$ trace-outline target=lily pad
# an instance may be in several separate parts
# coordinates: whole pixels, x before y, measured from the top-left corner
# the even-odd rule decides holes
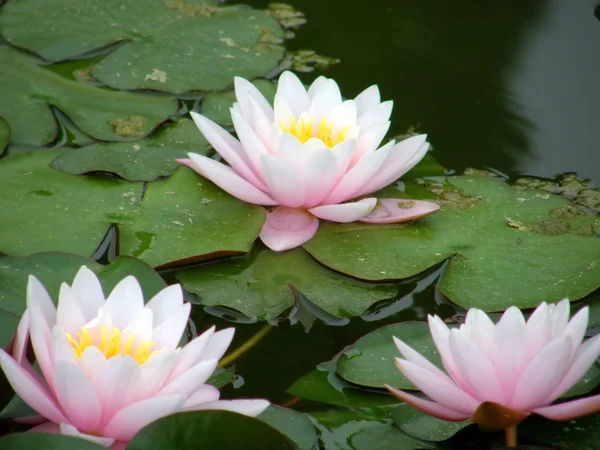
[[[157,181],[149,184],[142,202],[134,213],[122,218],[119,224],[120,254],[126,254],[138,257],[153,266],[161,266],[186,263],[249,251],[260,230],[265,218],[265,208],[244,203],[226,193],[207,180],[202,178],[190,169],[182,166],[167,181]]]
[[[45,251],[61,251],[90,256],[102,241],[111,224],[119,220],[122,216],[130,214],[141,197],[141,183],[127,183],[113,178],[103,177],[85,177],[75,176],[50,168],[49,162],[63,154],[65,149],[35,152],[4,158],[0,166],[0,190],[3,196],[2,203],[3,212],[0,216],[0,252],[13,256],[22,256]]]
[[[47,450],[103,450],[105,447],[80,438],[55,434],[33,433],[18,433],[8,435],[0,439],[0,447],[4,450],[20,450],[37,448]]]
[[[12,130],[12,141],[16,143],[35,145],[47,145],[57,138],[58,132],[56,121],[49,106],[53,106],[61,110],[85,133],[98,140],[125,141],[144,137],[159,124],[178,111],[176,100],[168,96],[146,93],[117,92],[91,84],[69,80],[43,67],[43,62],[32,56],[16,50],[6,45],[0,45],[0,59],[2,63],[0,74],[0,113],[8,122]],[[9,4],[2,7],[0,22],[7,17],[5,12]],[[24,26],[30,31],[38,27]],[[10,2],[10,6],[20,4],[20,2]],[[36,19],[29,17],[26,22],[35,23],[30,21]],[[49,44],[46,36],[42,41]],[[55,3],[52,8],[60,8]]]
[[[276,44],[283,40],[283,32],[277,21],[263,11],[237,6],[222,6],[213,1],[157,0],[133,0],[125,3],[117,0],[106,0],[100,4],[94,0],[85,0],[74,3],[69,0],[59,0],[49,3],[44,0],[25,0],[5,3],[0,19],[0,28],[5,39],[12,44],[35,53],[49,61],[58,61],[71,58],[118,43],[123,43],[92,68],[92,75],[106,85],[119,89],[150,89],[176,93],[198,90],[208,91],[225,89],[232,83],[234,74],[249,79],[264,75],[274,68],[283,55],[283,49]]]
[[[224,92],[214,92],[208,93],[202,102],[200,112],[205,116],[224,127],[232,127],[233,123],[231,118],[230,109],[236,100],[235,92],[232,90]],[[276,84],[270,81],[261,79],[253,81],[254,86],[260,91],[270,104],[273,104],[276,88]]]
[[[337,366],[337,371],[340,376],[347,381],[364,386],[382,388],[387,384],[400,389],[415,389],[414,385],[404,377],[394,364],[394,358],[401,356],[393,342],[394,336],[402,340],[440,368],[442,364],[430,334],[428,325],[423,322],[402,322],[402,323],[385,326],[362,337],[352,345],[340,356]]]
[[[181,119],[176,122],[160,128],[147,139],[130,143],[100,143],[69,151],[52,162],[51,167],[73,174],[82,174],[99,171],[114,173],[124,179],[131,181],[152,181],[158,178],[171,175],[179,165],[175,162],[175,158],[186,158],[189,151],[205,155],[209,152],[210,146],[190,119]]]
[[[397,407],[392,411],[391,415],[395,425],[407,434],[415,438],[429,441],[440,442],[448,439],[464,428],[472,424],[471,420],[467,420],[460,422],[450,422],[435,418],[409,405],[404,404]]]
[[[6,257],[0,258],[0,348],[5,347],[9,342],[16,329],[19,320],[26,308],[26,288],[29,275],[35,275],[44,285],[55,302],[58,297],[59,289],[61,282],[71,283],[80,267],[84,264],[98,275],[106,295],[110,292],[118,282],[128,275],[134,275],[141,284],[145,299],[149,300],[153,295],[166,286],[161,277],[146,264],[139,260],[125,256],[120,256],[111,264],[107,266],[101,265],[90,259],[80,256],[66,253],[54,252],[46,252],[32,255],[28,257]]]
[[[553,422],[539,416],[533,416],[529,418],[518,427],[520,432],[524,434],[530,441],[545,444],[557,449],[580,450],[589,450],[598,448],[598,442],[600,442],[600,413],[596,413],[588,416],[573,420],[562,422]]]
[[[422,181],[423,189],[412,189],[411,196],[421,191],[422,198],[430,198],[433,193],[443,208],[434,215],[405,225],[323,224],[313,239],[303,247],[320,262],[337,271],[365,280],[393,280],[411,277],[449,258],[450,262],[441,284],[441,291],[454,302],[465,308],[476,307],[488,311],[502,311],[510,306],[533,307],[544,301],[554,301],[567,297],[575,301],[600,287],[600,241],[596,234],[600,229],[600,218],[581,214],[567,199],[539,191],[517,191],[500,179],[488,177],[449,177],[437,183]]]
[[[7,121],[2,117],[0,117],[0,157],[4,153],[10,141],[10,137],[11,133],[10,127]]]
[[[174,414],[155,421],[141,430],[127,445],[127,450],[147,450],[162,449],[210,450],[219,448],[228,449],[264,449],[295,450],[295,446],[289,439],[274,428],[257,419],[226,411],[200,411]]]
[[[306,414],[277,406],[271,405],[262,413],[257,418],[283,433],[295,443],[298,450],[318,450],[319,448],[317,432],[313,424],[308,418]]]
[[[210,264],[178,271],[175,275],[187,291],[197,294],[202,304],[212,306],[225,306],[241,312],[249,317],[264,320],[273,319],[294,305],[295,297],[292,286],[319,308],[336,317],[351,317],[361,314],[376,302],[394,297],[397,292],[397,287],[388,285],[370,285],[334,273],[316,263],[304,250],[300,249],[277,253],[258,246],[249,255],[234,260],[218,261]]]

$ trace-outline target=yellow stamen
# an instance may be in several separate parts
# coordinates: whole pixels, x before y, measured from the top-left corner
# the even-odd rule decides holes
[[[316,134],[313,125],[314,119],[311,115],[310,118],[302,117],[297,121],[291,116],[289,120],[289,126],[283,123],[279,124],[282,130],[296,137],[300,142],[304,143],[312,138],[318,138],[326,145],[331,148],[345,140],[347,131],[351,128],[347,126],[338,131],[335,137],[333,134],[334,122],[328,123],[326,118],[322,118],[317,127]]]
[[[104,354],[107,359],[120,355],[127,355],[133,357],[139,364],[143,364],[161,350],[150,351],[155,344],[153,341],[139,341],[136,346],[135,338],[135,334],[130,335],[122,346],[122,334],[120,328],[114,327],[110,331],[103,324],[100,328],[100,337],[99,342],[95,342],[88,328],[83,328],[76,333],[76,337],[69,333],[65,333],[66,336],[76,357],[79,358],[88,347],[95,347]]]

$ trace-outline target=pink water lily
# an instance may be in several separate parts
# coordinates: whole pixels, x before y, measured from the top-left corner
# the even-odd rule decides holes
[[[212,327],[183,347],[178,346],[190,313],[190,303],[184,303],[180,285],[169,286],[157,294],[145,305],[140,285],[132,275],[124,278],[105,299],[100,283],[96,275],[84,266],[78,271],[72,286],[62,283],[57,308],[39,281],[31,275],[27,288],[27,309],[18,328],[11,355],[0,349],[0,365],[12,387],[21,398],[49,422],[41,425],[39,431],[53,431],[84,438],[106,446],[120,447],[143,427],[153,421],[175,412],[214,409],[224,409],[251,416],[259,415],[269,404],[266,400],[219,400],[219,390],[206,383],[232,340],[235,331],[231,328],[216,332]],[[42,374],[35,371],[24,355],[29,338]]]
[[[192,152],[187,159],[179,160],[232,195],[247,202],[271,207],[260,234],[262,241],[273,250],[280,251],[299,246],[311,239],[317,231],[319,219],[342,223],[362,220],[371,223],[394,223],[412,220],[435,212],[440,206],[431,202],[387,199],[384,203],[373,197],[347,202],[378,190],[394,182],[422,159],[429,147],[424,134],[398,142],[392,141],[378,148],[390,125],[391,101],[381,102],[378,86],[371,86],[352,100],[343,101],[338,85],[334,80],[318,77],[307,90],[294,74],[288,71],[280,76],[273,108],[251,83],[242,78],[235,77],[236,102],[230,112],[239,141],[205,116],[192,112],[192,117],[199,129],[228,165]]]
[[[442,371],[402,341],[394,338],[395,343],[403,358],[396,358],[395,362],[402,373],[431,400],[426,399],[386,386],[396,397],[427,413],[444,420],[459,421],[469,418],[480,424],[500,428],[512,427],[533,412],[553,420],[569,420],[600,410],[600,395],[550,405],[583,377],[600,355],[600,335],[584,342],[589,312],[587,307],[582,308],[569,322],[570,308],[569,301],[565,299],[555,305],[543,303],[537,307],[527,321],[517,307],[509,307],[496,326],[485,313],[477,309],[469,309],[464,325],[451,329],[437,316],[428,318],[430,331],[447,373]]]

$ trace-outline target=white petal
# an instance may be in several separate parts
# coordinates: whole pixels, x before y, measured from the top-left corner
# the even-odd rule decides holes
[[[61,423],[59,427],[60,434],[68,436],[76,437],[82,439],[95,443],[104,447],[109,447],[113,444],[115,440],[111,438],[94,436],[89,434],[81,433],[77,428],[72,425],[64,423]]]
[[[216,327],[213,326],[200,335],[195,338],[178,351],[175,363],[167,382],[171,381],[178,377],[179,375],[199,362],[203,360],[203,354],[207,346],[210,342],[213,336]]]
[[[130,275],[126,277],[118,283],[109,295],[104,306],[103,314],[110,316],[111,325],[122,329],[126,328],[133,319],[144,307],[144,300],[142,290],[138,282],[135,277]]]
[[[201,386],[189,397],[184,406],[186,407],[192,407],[195,405],[208,402],[213,402],[219,400],[220,396],[219,390],[215,386],[205,384]]]
[[[184,395],[186,398],[190,396],[202,385],[208,380],[216,368],[218,363],[218,359],[212,359],[210,360],[202,361],[180,375],[179,377],[165,385],[157,395]]]
[[[309,106],[309,99],[305,88],[297,76],[290,71],[285,71],[280,75],[278,82],[276,97],[283,97],[292,110],[294,117],[299,117],[303,112],[307,110]]]
[[[49,328],[51,328],[56,322],[56,309],[47,291],[37,278],[31,274],[28,279],[27,292],[27,308],[29,309],[34,305],[39,308]]]
[[[236,132],[251,168],[258,179],[263,183],[264,182],[261,170],[260,160],[262,155],[268,154],[267,150],[263,142],[256,133],[244,119],[232,109],[231,116]],[[266,191],[266,186],[262,183],[259,187],[259,188]]]
[[[550,319],[552,331],[552,337],[555,338],[563,334],[568,322],[570,314],[570,304],[568,299],[564,299],[556,304],[549,305],[549,309]]]
[[[218,331],[211,338],[210,342],[202,354],[202,359],[204,360],[215,359],[220,360],[225,353],[231,342],[233,338],[235,330],[234,328],[229,328]]]
[[[574,315],[567,325],[563,333],[571,337],[573,346],[571,354],[572,356],[576,353],[580,346],[586,333],[589,316],[589,307],[584,307]]]
[[[140,396],[139,393],[142,387],[142,383],[141,370],[139,364],[131,357],[124,355],[118,355],[108,359],[96,372],[91,379],[102,405],[103,415],[104,420],[109,420],[118,411],[129,404],[138,400]]]
[[[304,174],[304,180],[306,188],[306,192],[305,207],[311,208],[321,203],[331,192],[335,185],[339,180],[340,175],[336,169],[336,159],[333,153],[328,149],[315,151],[307,162],[307,168]]]
[[[153,356],[141,366],[141,373],[142,377],[140,389],[141,395],[139,398],[155,396],[157,392],[165,386],[176,362],[177,355],[174,351],[164,350]]]
[[[315,216],[321,219],[339,223],[346,223],[353,222],[369,214],[377,204],[377,198],[367,198],[355,202],[320,206],[310,209],[309,212]]]
[[[77,359],[69,342],[65,334],[56,325],[52,330],[52,338],[50,346],[53,366],[60,361],[65,361],[75,365],[78,365]]]
[[[357,106],[353,100],[346,100],[338,106],[332,110],[327,119],[328,123],[335,122],[335,128],[344,128],[348,126],[354,127],[357,122]]]
[[[105,299],[101,284],[97,276],[89,269],[85,266],[82,266],[76,275],[71,287],[76,296],[79,301],[79,305],[86,321],[88,322],[95,318],[98,314],[99,309],[104,305]]]
[[[24,358],[26,359],[26,354],[29,342],[29,326],[28,311],[26,310],[23,314],[20,320],[18,325],[14,343],[11,350],[11,353],[17,364],[21,364]]]
[[[185,303],[178,307],[169,317],[153,330],[152,339],[157,344],[158,348],[163,348],[174,349],[178,346],[188,321],[191,309],[191,303]]]
[[[387,133],[391,124],[389,120],[378,124],[366,130],[362,130],[356,141],[356,148],[351,165],[356,164],[360,159],[365,157],[377,150],[383,139]]]
[[[57,326],[61,328],[65,332],[73,334],[80,330],[88,322],[85,318],[80,306],[79,301],[74,291],[66,283],[62,283],[60,287],[59,299],[57,309],[56,322]]]
[[[331,79],[326,79],[326,81],[318,87],[311,99],[311,103],[309,109],[309,114],[314,117],[314,124],[316,128],[321,119],[328,116],[332,111],[342,103],[342,99],[339,87],[335,81]]]
[[[176,284],[167,287],[163,289],[152,298],[145,306],[153,312],[153,323],[154,327],[158,326],[172,314],[174,310],[183,305],[183,294],[181,286],[182,285]]]
[[[272,107],[256,87],[246,79],[239,77],[234,77],[234,85],[236,97],[239,103],[242,114],[245,117],[250,117],[251,113],[251,110],[248,103],[248,99],[251,98],[258,104],[270,120],[273,120],[273,111]]]
[[[380,104],[376,107],[366,112],[360,116],[357,122],[358,125],[361,130],[367,130],[370,128],[389,121],[393,107],[393,101],[387,101]]]
[[[252,120],[251,126],[267,149],[270,154],[269,148],[271,145],[271,130],[272,122],[252,97],[249,97],[249,103],[251,108]],[[252,164],[252,156],[247,149],[244,149],[249,160]],[[253,164],[254,168],[260,167]]]
[[[550,320],[549,305],[544,302],[538,306],[530,316],[527,322],[526,328],[527,338],[527,346],[530,359],[534,356],[552,340],[552,330]]]
[[[377,85],[372,85],[360,93],[355,99],[357,105],[359,118],[365,113],[375,108],[380,104],[381,100],[380,93]]]
[[[261,164],[264,177],[270,193],[279,204],[292,208],[301,207],[304,203],[306,194],[304,184],[297,170],[288,163],[270,155],[263,155],[261,158]]]
[[[220,400],[212,402],[201,403],[185,408],[186,411],[211,410],[223,410],[230,411],[252,417],[256,417],[266,409],[271,404],[266,400],[259,399],[253,400],[239,399],[241,400]]]
[[[82,354],[77,361],[80,368],[85,375],[91,379],[92,379],[96,372],[102,368],[106,362],[106,358],[104,354],[96,347],[88,346]]]

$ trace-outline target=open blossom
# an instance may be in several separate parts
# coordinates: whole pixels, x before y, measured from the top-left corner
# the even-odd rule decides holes
[[[236,102],[230,112],[239,141],[206,117],[192,111],[191,116],[202,133],[229,166],[198,154],[189,153],[190,159],[179,160],[213,182],[232,195],[246,202],[273,207],[268,213],[260,234],[262,241],[273,250],[280,251],[301,245],[315,236],[320,219],[343,223],[357,221],[373,223],[394,223],[407,221],[430,214],[440,208],[435,203],[394,199],[365,198],[351,202],[347,201],[376,191],[395,181],[420,161],[429,149],[425,135],[418,135],[397,143],[392,141],[378,148],[390,125],[389,119],[393,106],[391,101],[381,102],[378,86],[371,86],[352,100],[343,101],[338,85],[334,80],[319,76],[307,90],[293,73],[286,71],[280,77],[273,107],[251,83],[242,78],[235,77]]]
[[[8,380],[19,397],[50,422],[40,426],[40,431],[55,431],[88,439],[105,446],[122,446],[122,441],[128,441],[144,426],[162,417],[176,412],[212,409],[224,409],[251,416],[259,415],[269,404],[266,400],[219,400],[219,390],[206,383],[233,338],[234,329],[230,328],[216,332],[213,327],[183,347],[178,347],[190,313],[190,304],[183,302],[181,287],[177,285],[166,287],[145,305],[138,280],[131,276],[124,278],[105,299],[100,283],[94,273],[84,266],[78,271],[72,286],[62,283],[57,308],[52,302],[46,290],[36,278],[31,275],[27,288],[27,309],[18,328],[11,356],[0,349],[0,364]],[[29,337],[42,375],[35,371],[24,355]]]
[[[418,388],[432,401],[386,386],[396,397],[427,413],[444,420],[459,421],[469,418],[483,425],[507,428],[515,425],[530,414],[535,413],[554,420],[567,420],[600,411],[600,395],[551,405],[553,401],[560,397],[582,378],[600,355],[600,335],[583,342],[588,322],[588,307],[583,308],[569,321],[569,300],[565,299],[555,305],[540,304],[526,322],[521,312],[515,307],[509,307],[496,326],[484,312],[476,309],[469,310],[464,324],[457,329],[449,329],[438,316],[429,316],[429,325],[432,336],[448,375],[400,340],[393,338],[403,358],[396,358],[396,363],[401,372]],[[490,418],[489,412],[495,410],[502,413]],[[480,407],[484,404],[488,407],[485,414]]]

